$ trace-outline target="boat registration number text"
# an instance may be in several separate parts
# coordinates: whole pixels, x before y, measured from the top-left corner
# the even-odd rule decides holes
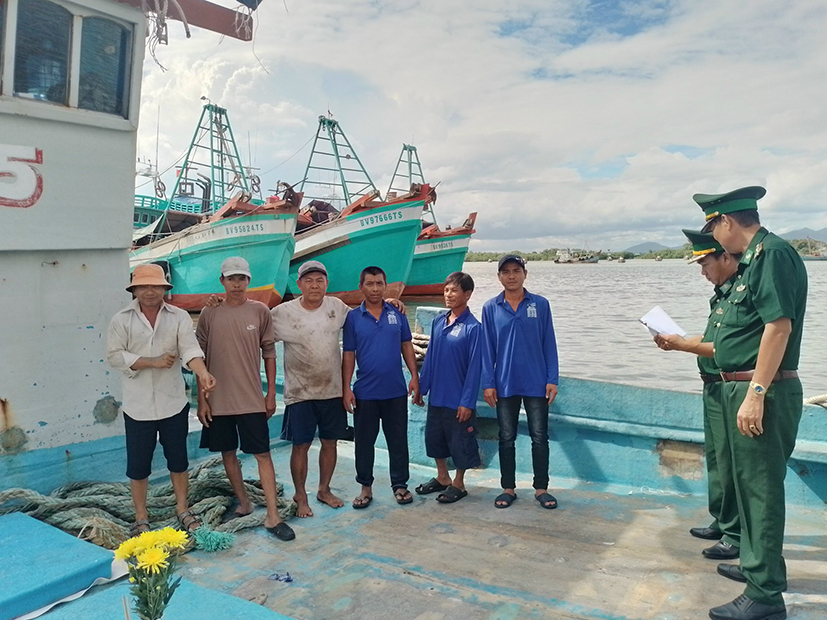
[[[366,217],[360,220],[361,227],[376,225],[392,221],[404,219],[401,209],[400,211],[388,212],[372,216]]]
[[[239,234],[262,232],[262,233],[266,232],[265,227],[263,223],[249,223],[245,224],[229,225],[224,228],[225,236],[231,236]]]

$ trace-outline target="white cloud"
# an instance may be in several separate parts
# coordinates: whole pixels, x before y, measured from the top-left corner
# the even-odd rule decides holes
[[[479,211],[477,248],[540,248],[558,244],[624,247],[645,239],[680,244],[680,227],[701,226],[700,211],[690,199],[694,192],[715,192],[751,184],[765,184],[770,192],[761,204],[768,225],[779,230],[827,226],[825,175],[827,127],[822,105],[827,95],[827,43],[821,33],[827,12],[824,4],[798,0],[639,2],[621,4],[532,0],[518,4],[481,0],[470,3],[400,0],[379,3],[368,0],[288,2],[289,13],[280,2],[268,0],[259,7],[255,46],[198,30],[186,41],[171,23],[171,45],[158,51],[167,73],[146,60],[140,140],[142,155],[154,156],[156,109],[161,101],[160,160],[168,166],[189,143],[203,94],[229,110],[239,148],[247,160],[249,133],[256,166],[265,171],[263,187],[273,187],[278,178],[295,181],[303,177],[307,149],[284,164],[314,134],[317,115],[334,112],[382,192],[386,189],[402,142],[416,143],[428,178],[441,181],[438,214],[444,223],[459,223],[470,210]]]

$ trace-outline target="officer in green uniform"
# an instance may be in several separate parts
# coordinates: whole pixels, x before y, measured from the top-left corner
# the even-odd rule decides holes
[[[732,472],[730,451],[724,424],[721,375],[713,360],[712,336],[722,315],[724,302],[737,276],[738,258],[726,252],[711,234],[683,229],[683,233],[692,244],[693,256],[688,262],[700,264],[702,273],[714,286],[714,294],[710,300],[710,313],[703,336],[683,337],[676,334],[655,336],[655,342],[662,350],[679,350],[697,355],[697,362],[703,384],[704,446],[708,484],[708,506],[714,522],[708,527],[692,527],[689,533],[698,538],[721,541],[702,551],[703,556],[714,560],[731,560],[739,557],[740,537],[740,522]]]
[[[721,370],[724,415],[741,526],[741,566],[719,564],[718,573],[747,583],[744,594],[725,605],[711,609],[708,615],[715,620],[783,620],[787,615],[782,593],[786,588],[786,568],[782,553],[785,522],[785,498],[784,483],[788,459],[793,451],[802,411],[803,391],[797,374],[807,293],[807,274],[802,260],[792,246],[760,225],[757,202],[767,191],[760,187],[746,187],[725,194],[692,196],[705,213],[707,224],[703,227],[731,254],[742,254],[734,286],[723,303],[722,313],[713,333],[715,365]]]

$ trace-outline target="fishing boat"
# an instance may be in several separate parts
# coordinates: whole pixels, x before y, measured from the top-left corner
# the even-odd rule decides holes
[[[338,122],[328,116],[320,116],[317,131],[303,180],[299,186],[301,192],[308,186],[316,188],[315,195],[306,195],[309,201],[300,213],[287,291],[292,296],[299,294],[296,284],[299,266],[309,260],[318,260],[326,265],[329,280],[328,293],[354,306],[363,300],[358,288],[360,272],[368,265],[380,266],[386,273],[388,285],[387,297],[401,297],[409,275],[423,210],[433,199],[433,191],[428,184],[414,184],[406,193],[381,200],[377,189]],[[322,194],[319,188],[333,188],[333,194]],[[312,177],[316,172],[329,177],[320,179]]]
[[[801,255],[802,260],[807,261],[827,261],[827,252],[824,251],[824,244],[819,244],[822,249],[814,249],[813,244],[813,240],[808,237],[807,239],[808,245],[808,249],[807,253]]]
[[[147,263],[156,263],[164,267],[173,286],[169,302],[188,311],[200,311],[211,294],[224,292],[218,277],[222,261],[230,256],[241,256],[249,262],[252,275],[248,296],[273,308],[283,299],[288,276],[288,266],[295,247],[295,232],[302,195],[283,183],[283,193],[264,200],[253,198],[252,192],[259,191],[260,182],[241,165],[226,109],[210,103],[204,105],[196,131],[178,175],[170,200],[136,195],[133,224],[141,226],[133,230],[134,247],[130,255],[130,268]],[[156,194],[163,187],[156,178]],[[200,195],[196,195],[196,187],[200,188]]]
[[[459,227],[447,226],[443,229],[439,227],[434,209],[435,200],[425,206],[422,216],[422,230],[417,240],[412,264],[405,288],[405,297],[442,295],[445,278],[451,273],[462,270],[472,235],[476,232],[474,228],[477,212],[471,213]],[[415,183],[425,183],[424,176],[416,147],[412,145],[404,144],[391,180],[387,196],[391,196]]]
[[[554,262],[558,264],[596,264],[599,260],[599,253],[583,252],[573,252],[567,249],[568,250],[558,250]]]

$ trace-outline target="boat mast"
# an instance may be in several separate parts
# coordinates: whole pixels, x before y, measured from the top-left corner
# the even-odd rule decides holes
[[[333,196],[313,195],[309,192],[305,192],[306,199],[330,202],[345,202],[340,207],[346,206],[362,196],[379,192],[338,122],[331,117],[319,116],[319,123],[304,176],[299,186],[299,191],[304,191],[305,184],[333,187]],[[336,180],[329,182],[311,180],[311,170],[333,173]],[[341,188],[342,196],[336,195],[336,188]],[[345,167],[346,163],[356,167]],[[321,163],[316,162],[320,159]]]
[[[414,183],[424,184],[425,180],[417,149],[414,145],[403,144],[388,190],[389,195],[394,191],[403,194],[407,193]],[[423,213],[423,219],[426,215],[430,216],[431,223],[438,226],[435,214],[432,208],[432,204],[430,202],[426,204]],[[400,167],[404,169],[400,173]],[[407,174],[403,171],[407,169]]]

